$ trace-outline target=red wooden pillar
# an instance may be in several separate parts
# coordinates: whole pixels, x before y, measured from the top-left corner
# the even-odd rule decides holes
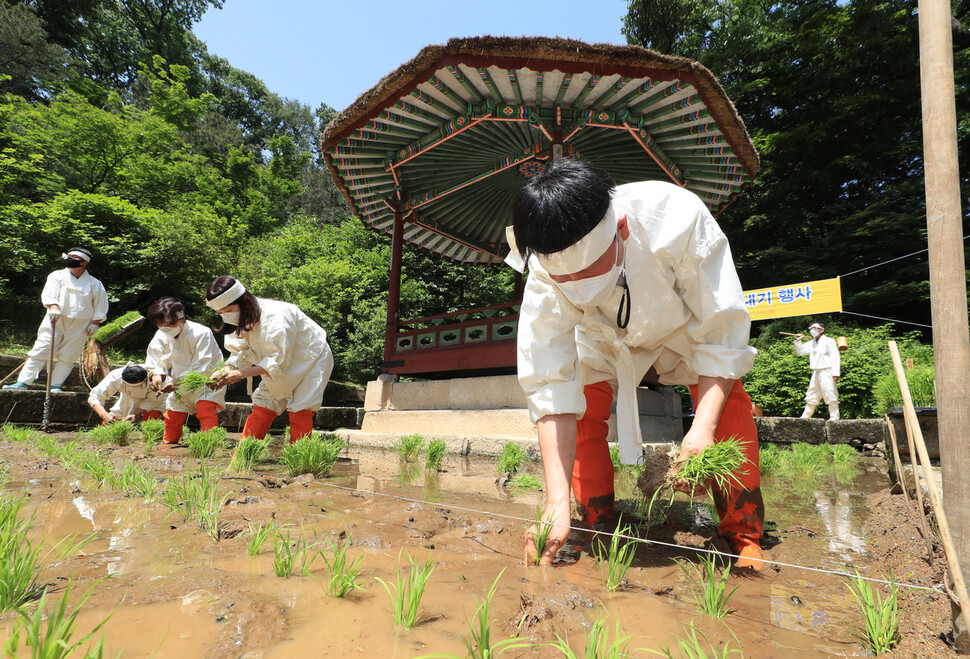
[[[389,364],[395,345],[395,338],[398,320],[402,263],[403,235],[404,222],[401,212],[395,212],[392,240],[391,262],[390,268],[384,355],[384,372],[388,372]]]

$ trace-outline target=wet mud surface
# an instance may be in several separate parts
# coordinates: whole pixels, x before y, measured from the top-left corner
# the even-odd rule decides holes
[[[562,636],[581,657],[587,629],[603,616],[632,638],[631,649],[674,647],[691,622],[714,644],[741,648],[747,657],[866,656],[852,630],[863,623],[841,576],[798,569],[798,565],[838,571],[850,565],[866,576],[885,577],[890,567],[897,581],[931,587],[942,580],[942,553],[931,564],[924,558],[922,537],[897,495],[889,495],[882,462],[870,462],[852,483],[796,491],[786,484],[764,483],[769,534],[765,543],[769,560],[781,562],[758,575],[730,575],[728,590],[739,584],[723,622],[709,618],[695,607],[687,579],[673,558],[697,558],[691,547],[717,547],[711,506],[676,503],[666,523],[637,533],[661,544],[640,545],[620,590],[607,592],[598,563],[588,555],[591,535],[576,530],[553,568],[522,566],[523,537],[543,494],[499,487],[495,462],[446,455],[441,474],[401,467],[396,453],[348,448],[330,477],[288,479],[279,465],[267,461],[254,472],[226,472],[229,453],[220,453],[211,465],[223,473],[220,541],[166,509],[96,483],[28,445],[0,441],[0,460],[10,469],[4,495],[29,494],[25,512],[36,514],[32,531],[48,546],[71,534],[96,534],[81,554],[43,566],[39,577],[56,599],[73,578],[72,601],[92,589],[77,621],[81,635],[111,614],[105,627],[106,657],[236,657],[349,656],[394,658],[466,654],[464,640],[478,605],[498,579],[489,612],[493,642],[515,636],[539,645],[506,652],[504,656],[555,657],[562,654],[544,644]],[[246,555],[250,528],[271,522],[319,543],[344,538],[351,544],[350,558],[363,555],[362,588],[341,599],[326,594],[322,560],[286,579],[274,575],[272,537],[257,556]],[[904,636],[893,657],[955,657],[943,638],[950,630],[948,602],[940,593],[904,589],[900,607]],[[399,566],[407,566],[408,556],[438,561],[422,602],[419,624],[407,631],[393,625],[389,595],[375,578],[394,583]],[[199,467],[185,446],[157,447],[147,456],[143,445],[104,448],[116,465],[132,462],[152,466],[163,480]],[[620,473],[616,492],[625,520],[634,520],[639,492],[631,476]],[[13,614],[0,614],[0,643],[9,635]],[[541,477],[539,465],[531,464],[526,471]]]

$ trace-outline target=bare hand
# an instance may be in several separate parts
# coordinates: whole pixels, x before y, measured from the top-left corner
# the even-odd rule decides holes
[[[245,378],[244,374],[239,369],[232,369],[212,375],[217,381],[213,388],[217,389],[230,385]]]
[[[675,477],[679,467],[678,463],[703,451],[706,447],[714,444],[714,438],[713,434],[697,427],[692,427],[685,436],[677,459],[667,475]],[[674,490],[693,495],[702,494],[707,490],[707,483],[702,490],[689,487],[685,481],[678,479],[671,484]]]
[[[838,382],[840,376],[833,376],[833,382]]]
[[[557,553],[565,544],[569,534],[571,520],[569,502],[555,506],[547,506],[542,515],[543,525],[552,524],[551,528],[540,558],[540,566],[551,565]],[[526,566],[535,565],[535,560],[538,553],[536,546],[535,537],[539,534],[536,523],[525,532],[524,562]]]
[[[120,417],[113,413],[109,412],[102,416],[103,423],[109,424],[120,419]]]
[[[799,333],[795,335],[795,339],[799,341],[803,340],[805,334]]]
[[[137,415],[133,414],[129,414],[131,415],[126,416],[124,420],[127,421],[134,423],[136,421]]]

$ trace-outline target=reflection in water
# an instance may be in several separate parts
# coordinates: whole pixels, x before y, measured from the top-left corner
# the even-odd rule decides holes
[[[78,496],[73,499],[74,504],[82,518],[89,520],[93,528],[97,531],[97,525],[95,524],[94,515],[95,509],[87,502],[83,496]]]
[[[828,492],[816,491],[815,496],[815,504],[820,516],[828,531],[829,551],[837,554],[841,560],[853,560],[847,552],[862,552],[865,548],[865,539],[863,535],[862,526],[864,520],[861,515],[856,515],[852,505],[850,492],[843,490],[836,492]]]
[[[428,471],[425,475],[423,492],[423,496],[426,501],[438,503],[442,500],[442,489],[440,481],[440,474],[437,472]]]

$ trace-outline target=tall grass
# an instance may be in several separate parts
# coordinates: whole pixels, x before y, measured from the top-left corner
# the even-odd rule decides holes
[[[77,640],[73,640],[77,625],[77,618],[83,606],[93,592],[94,585],[83,595],[71,613],[67,613],[67,606],[73,582],[69,582],[62,597],[51,610],[47,611],[48,595],[45,590],[35,610],[29,613],[19,606],[16,610],[17,617],[10,635],[5,644],[5,655],[14,656],[18,654],[22,640],[25,647],[25,652],[38,659],[65,659],[79,650],[81,646],[91,640],[103,628],[113,613],[109,615],[84,636]],[[102,634],[101,640],[85,653],[84,657],[102,657],[104,639]]]
[[[226,443],[227,433],[226,429],[218,426],[207,430],[191,433],[184,437],[185,442],[189,448],[190,455],[195,458],[204,459],[212,457],[215,453],[216,449],[223,447]]]
[[[443,457],[446,452],[446,444],[444,440],[440,439],[434,439],[429,444],[426,453],[426,469],[429,471],[440,471]]]
[[[409,555],[408,560],[411,566],[406,577],[398,567],[396,583],[389,584],[379,577],[375,577],[387,591],[392,603],[392,613],[395,624],[402,626],[406,629],[410,629],[417,623],[420,604],[427,584],[438,563],[429,558],[423,567],[419,566],[417,560]]]
[[[509,441],[504,444],[500,455],[497,469],[500,474],[504,473],[515,474],[526,458],[526,454],[517,442]]]
[[[595,544],[597,557],[607,590],[611,592],[617,591],[622,583],[635,555],[637,542],[633,541],[624,541],[622,546],[620,536],[631,535],[632,527],[622,525],[622,516],[618,519],[616,531],[612,538],[608,549],[604,547],[601,541],[597,539]]]
[[[677,560],[678,564],[685,575],[693,598],[699,610],[716,619],[721,619],[729,612],[728,601],[740,585],[726,593],[726,587],[730,572],[730,565],[725,566],[720,576],[717,575],[716,559],[713,555],[709,554],[701,557],[699,566],[687,560]]]
[[[410,434],[412,435],[402,436],[394,446],[398,452],[400,462],[407,463],[411,462],[417,459],[424,445],[424,438],[419,434]]]
[[[907,370],[905,374],[913,403],[917,407],[935,407],[936,403],[934,382],[936,377],[933,364],[918,364],[913,369]],[[878,413],[882,413],[894,407],[901,407],[904,403],[894,371],[887,371],[873,385],[874,411]]]
[[[330,473],[345,445],[344,441],[338,436],[330,433],[303,437],[292,444],[285,445],[278,460],[288,471],[291,477],[303,474],[313,474],[316,478]]]
[[[259,463],[267,457],[269,450],[270,439],[268,438],[261,440],[253,436],[246,436],[241,439],[237,445],[235,452],[229,464],[229,469],[233,470],[250,471],[254,470]]]
[[[890,587],[885,599],[874,586],[862,579],[857,570],[854,577],[846,584],[860,608],[863,616],[864,628],[855,630],[855,634],[866,647],[875,655],[889,652],[900,638],[898,608],[898,599],[899,589],[890,575]]]
[[[633,640],[631,635],[622,636],[622,631],[618,621],[616,624],[612,643],[607,626],[607,619],[603,617],[594,622],[586,634],[583,655],[577,655],[569,646],[567,640],[556,634],[557,641],[548,645],[559,651],[567,659],[593,658],[598,659],[616,659],[631,656],[630,646]],[[698,659],[705,655],[698,655]]]

